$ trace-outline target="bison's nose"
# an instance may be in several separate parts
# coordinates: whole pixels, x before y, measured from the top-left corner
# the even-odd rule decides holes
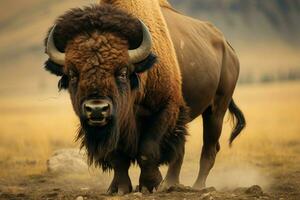
[[[91,99],[93,100],[88,100],[84,102],[82,107],[83,111],[83,113],[88,120],[90,124],[90,125],[94,125],[103,126],[107,124],[110,117],[111,117],[112,111],[112,106],[110,102],[111,101],[105,100]]]

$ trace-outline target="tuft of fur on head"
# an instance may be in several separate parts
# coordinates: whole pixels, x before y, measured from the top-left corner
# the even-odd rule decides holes
[[[130,50],[138,47],[142,40],[142,28],[140,23],[138,19],[127,13],[110,5],[106,4],[100,5],[93,5],[88,7],[80,8],[75,8],[70,10],[60,17],[55,21],[56,27],[54,35],[55,44],[59,51],[64,52],[67,45],[69,41],[73,39],[77,36],[84,33],[89,34],[96,32],[104,33],[106,32],[113,33],[122,38],[128,40]],[[47,36],[44,41],[45,48],[46,47],[48,38],[50,31],[53,27],[51,27],[48,32]]]

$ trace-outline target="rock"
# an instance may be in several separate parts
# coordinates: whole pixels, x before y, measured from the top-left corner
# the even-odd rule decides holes
[[[60,149],[62,150],[55,151],[53,155],[47,160],[47,168],[48,172],[55,173],[62,173],[67,174],[65,173],[83,172],[87,172],[88,170],[88,166],[86,162],[86,159],[83,153],[82,153],[77,149]]]
[[[197,192],[199,191],[192,188],[193,187],[186,186],[179,184],[175,184],[177,185],[174,185],[170,187],[165,191],[169,193],[172,192],[184,192],[188,193],[190,192],[194,193],[192,192]]]
[[[259,197],[263,195],[263,191],[261,187],[257,185],[253,185],[255,186],[252,186],[245,191],[246,194],[252,195],[256,197]]]
[[[83,200],[85,199],[81,196],[79,196],[75,199],[78,200]]]
[[[237,194],[241,195],[239,194],[244,194],[245,192],[248,188],[240,187],[239,187],[235,189],[234,188],[233,193]]]

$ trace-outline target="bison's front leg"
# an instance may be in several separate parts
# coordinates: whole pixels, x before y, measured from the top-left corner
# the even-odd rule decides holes
[[[151,193],[155,187],[156,190],[163,179],[159,170],[159,164],[169,162],[162,160],[163,156],[161,154],[161,146],[162,140],[167,133],[175,127],[177,119],[179,112],[179,107],[175,104],[169,103],[166,107],[146,121],[145,125],[142,129],[141,138],[139,148],[138,162],[140,166],[141,170],[140,180],[140,189],[145,186]]]
[[[151,193],[155,188],[157,191],[159,184],[160,184],[162,180],[162,176],[159,170],[159,148],[158,144],[153,141],[150,140],[146,142],[143,142],[143,148],[141,149],[141,153],[138,160],[138,163],[141,169],[141,172],[139,180],[139,188],[141,191],[143,187],[146,187]]]
[[[113,168],[114,174],[114,176],[111,184],[107,192],[109,194],[115,194],[113,193],[123,194],[130,193],[132,190],[132,185],[128,172],[130,165],[130,159],[125,156],[117,155],[116,155],[112,158],[111,159],[111,164]]]

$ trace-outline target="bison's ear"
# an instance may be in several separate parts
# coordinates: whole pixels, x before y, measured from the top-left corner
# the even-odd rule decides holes
[[[63,71],[63,67],[62,66],[55,63],[49,59],[45,62],[45,66],[44,66],[46,70],[53,74],[57,76],[62,76],[64,75]]]
[[[136,63],[135,66],[135,72],[138,73],[142,73],[152,68],[153,66],[157,61],[157,56],[155,54],[151,53],[145,60],[139,63]]]
[[[130,79],[131,87],[132,89],[136,89],[139,88],[140,82],[139,73],[142,73],[152,68],[155,63],[157,62],[157,56],[155,54],[151,53],[145,60],[139,63],[134,64],[134,72],[131,74]]]
[[[131,88],[132,90],[137,89],[138,89],[140,84],[140,80],[139,75],[135,72],[131,74],[130,78],[130,82]]]
[[[64,75],[63,75],[61,79],[60,79],[58,83],[58,87],[59,91],[64,90],[62,89],[67,89],[69,84],[69,80],[68,76]]]

